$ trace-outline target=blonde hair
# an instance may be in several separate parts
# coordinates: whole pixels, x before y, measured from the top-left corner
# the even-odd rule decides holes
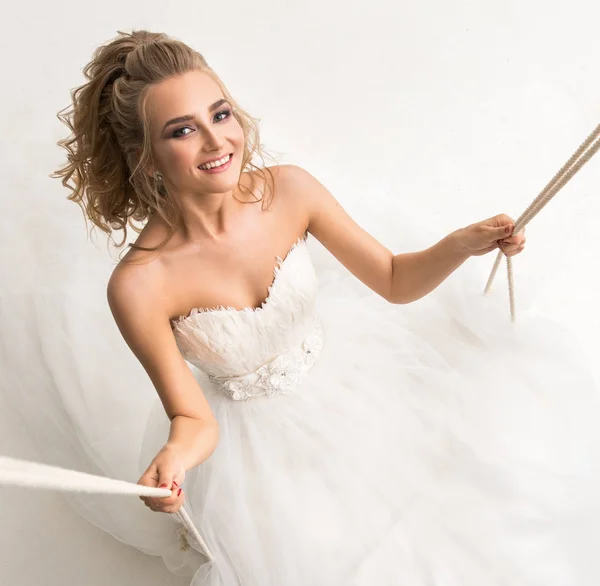
[[[251,162],[255,152],[264,160],[265,153],[261,147],[258,128],[258,119],[251,116],[238,105],[214,71],[208,65],[204,57],[184,43],[160,33],[137,30],[130,33],[120,32],[116,38],[96,49],[91,60],[82,71],[89,82],[71,91],[72,103],[56,115],[73,133],[56,144],[67,150],[68,163],[49,176],[62,179],[61,183],[73,192],[66,198],[80,205],[85,218],[110,236],[113,230],[123,230],[123,240],[116,246],[121,246],[126,241],[128,224],[135,232],[142,232],[132,221],[145,221],[155,213],[160,215],[169,227],[167,238],[157,247],[145,248],[129,242],[129,247],[151,251],[160,250],[170,239],[181,220],[181,212],[175,202],[169,197],[163,185],[143,171],[147,165],[154,165],[151,144],[150,123],[147,114],[148,88],[169,77],[195,70],[204,71],[216,82],[232,107],[232,114],[242,127],[245,139],[241,169],[254,168],[267,186],[266,172],[270,175],[271,187],[267,208],[274,195],[274,178],[270,169],[257,167]],[[254,195],[254,174],[248,193],[255,199],[252,203],[265,202],[264,192],[259,200]],[[241,173],[237,188],[242,193]]]

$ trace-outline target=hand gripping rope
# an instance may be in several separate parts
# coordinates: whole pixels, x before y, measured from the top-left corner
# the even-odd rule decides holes
[[[516,222],[511,236],[518,234],[576,173],[596,152],[600,147],[600,140],[595,140],[600,137],[600,124],[589,136],[534,200]],[[512,268],[512,258],[506,256],[511,318],[514,323],[516,318],[515,311],[514,282]],[[488,293],[491,289],[492,284],[500,263],[503,252],[499,251],[483,293]]]
[[[72,470],[8,457],[0,456],[0,484],[11,484],[46,489],[56,489],[63,491],[108,494],[125,494],[141,496],[162,497],[171,496],[171,489],[160,489]],[[183,506],[175,513],[181,522],[184,530],[179,533],[182,544],[181,550],[190,546],[185,535],[189,535],[201,551],[210,560],[214,559],[212,555]]]

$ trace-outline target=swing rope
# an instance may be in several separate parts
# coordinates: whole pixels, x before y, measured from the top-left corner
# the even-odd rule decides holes
[[[567,162],[557,173],[517,220],[514,227],[511,237],[520,232],[577,172],[600,148],[600,140],[593,141],[600,136],[600,125],[598,125]],[[509,292],[510,309],[512,322],[516,320],[514,289],[514,282],[512,266],[512,257],[506,257]],[[489,293],[495,276],[499,267],[503,252],[499,250],[491,272],[484,290],[485,294]],[[588,151],[581,155],[589,147]]]
[[[104,494],[116,494],[158,497],[166,497],[172,494],[171,489],[165,489],[150,487],[124,481],[63,468],[4,456],[0,456],[0,484],[4,484],[46,489],[57,489],[61,491],[78,492]],[[192,521],[183,505],[175,514],[183,526],[178,532],[182,544],[180,549],[185,550],[189,548],[190,537],[196,548],[211,561],[213,556]]]

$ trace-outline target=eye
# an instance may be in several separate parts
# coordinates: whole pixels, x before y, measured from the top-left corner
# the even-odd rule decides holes
[[[176,134],[185,129],[190,129],[193,127],[187,126],[182,126],[174,131],[172,135],[172,137],[177,138],[182,136],[186,136],[190,133],[180,134]],[[224,115],[224,117],[217,121],[221,122],[227,119],[231,114],[231,110],[224,110],[219,112],[215,115],[215,119],[219,116]]]
[[[231,115],[231,110],[224,110],[219,112],[214,116],[216,117],[222,114],[225,115],[225,118],[222,118],[221,121],[226,119],[227,118]]]
[[[189,129],[192,127],[188,126],[184,126],[177,129],[173,132],[172,137],[173,137],[177,138],[181,136],[185,136],[188,134],[176,134],[185,129]]]

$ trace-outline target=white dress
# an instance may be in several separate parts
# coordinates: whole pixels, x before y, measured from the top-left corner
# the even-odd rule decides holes
[[[184,484],[186,509],[215,558],[210,562],[199,553],[174,516],[150,511],[136,498],[68,493],[64,496],[84,517],[122,541],[163,559],[173,573],[189,576],[192,586],[579,586],[599,583],[594,548],[600,537],[600,446],[598,390],[567,334],[540,317],[511,325],[505,301],[495,305],[448,286],[411,305],[393,305],[355,285],[355,278],[341,270],[316,272],[307,241],[301,237],[276,265],[273,282],[261,308],[194,310],[171,323],[177,344],[207,397],[221,428],[217,449],[205,463],[187,472]],[[48,462],[136,482],[166,440],[170,421],[137,362],[106,364],[117,338],[91,342],[85,324],[74,317],[52,326],[69,334],[71,361],[51,331],[41,333],[48,363],[63,367],[42,372],[52,382],[47,393],[61,394],[65,413],[38,413],[43,397],[38,390],[36,439]]]

